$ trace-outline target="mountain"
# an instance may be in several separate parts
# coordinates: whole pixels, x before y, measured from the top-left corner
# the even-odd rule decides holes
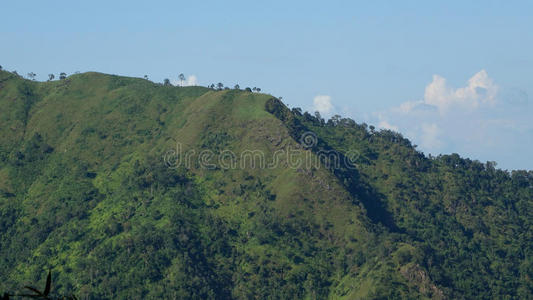
[[[52,293],[74,294],[83,299],[134,299],[157,298],[194,299],[216,298],[335,299],[527,299],[533,297],[533,171],[501,171],[492,164],[469,160],[454,154],[428,158],[399,133],[375,128],[337,116],[325,122],[321,117],[286,107],[280,100],[269,95],[233,89],[219,90],[202,87],[171,87],[141,79],[94,73],[77,74],[58,81],[40,82],[30,81],[0,70],[0,270],[0,292],[14,292],[24,285],[44,285],[43,274],[52,269]]]

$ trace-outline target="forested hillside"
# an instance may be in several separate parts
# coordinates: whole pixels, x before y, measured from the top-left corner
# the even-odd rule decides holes
[[[44,286],[44,274],[51,268],[53,276],[52,293],[64,295],[73,293],[82,299],[135,299],[158,298],[197,299],[397,299],[533,299],[533,171],[499,171],[492,162],[483,163],[451,155],[427,157],[398,133],[382,130],[338,116],[327,121],[298,109],[289,109],[275,97],[248,90],[162,85],[143,79],[93,73],[76,74],[60,80],[45,82],[30,81],[8,72],[0,71],[0,271],[0,292],[14,293],[27,284]]]

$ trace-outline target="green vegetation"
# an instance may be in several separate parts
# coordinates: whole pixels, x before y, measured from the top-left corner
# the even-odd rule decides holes
[[[533,297],[533,172],[497,170],[492,162],[486,164],[452,155],[425,158],[407,139],[392,131],[379,131],[337,116],[326,122],[321,117],[285,107],[279,100],[253,89],[224,89],[222,82],[215,87],[179,87],[153,83],[145,79],[90,73],[60,76],[61,80],[44,82],[26,80],[14,74],[0,70],[0,292],[12,294],[24,285],[47,286],[41,275],[51,269],[54,276],[51,293],[94,299],[110,298],[127,299],[162,298],[194,299],[263,298],[290,299],[363,299],[412,298],[525,299]],[[263,152],[267,162],[273,161],[279,151],[299,149],[296,159],[310,156],[321,161],[321,166],[292,166],[288,157],[282,156],[274,167],[254,167],[238,157],[245,167],[225,168],[208,158],[210,168],[197,162],[168,165],[169,152],[175,151],[178,143],[184,153],[208,151],[219,155],[228,150],[238,154],[250,149]],[[325,151],[335,151],[346,164],[331,168],[330,158],[319,155]],[[307,147],[301,136],[312,131],[317,142]]]

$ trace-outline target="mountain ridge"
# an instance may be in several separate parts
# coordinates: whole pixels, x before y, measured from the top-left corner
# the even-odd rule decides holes
[[[10,290],[28,281],[41,281],[42,270],[50,268],[59,273],[57,291],[92,298],[154,298],[158,297],[225,298],[275,297],[280,298],[456,298],[529,297],[532,293],[531,205],[533,178],[532,171],[505,171],[451,154],[429,159],[415,149],[407,139],[389,130],[376,131],[346,118],[326,120],[288,107],[273,96],[232,89],[219,91],[203,87],[170,87],[139,79],[91,72],[73,75],[63,80],[42,83],[26,80],[0,70],[0,209],[2,224],[0,254],[5,271],[0,290]],[[265,161],[277,161],[274,167],[224,167],[219,159],[227,150],[237,155],[234,161],[239,166],[246,160],[240,155],[248,150],[261,152]],[[287,157],[275,155],[293,150],[301,162],[311,156],[319,165],[293,167]],[[184,155],[194,152],[192,163],[185,166]],[[201,162],[200,152],[216,158]],[[348,164],[335,165],[332,158]]]

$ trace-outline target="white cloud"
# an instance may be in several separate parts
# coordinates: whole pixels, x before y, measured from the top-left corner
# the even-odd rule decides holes
[[[313,102],[313,111],[318,111],[321,115],[326,116],[330,115],[333,111],[334,107],[331,101],[331,97],[327,95],[318,95],[314,97]]]
[[[503,168],[526,168],[533,169],[533,161],[529,159],[531,146],[533,148],[533,123],[530,118],[533,113],[533,105],[529,105],[528,93],[516,88],[509,89],[501,88],[490,78],[485,70],[481,70],[470,78],[463,87],[455,88],[450,86],[444,78],[438,75],[434,75],[432,81],[425,87],[423,99],[405,102],[396,107],[374,114],[374,120],[380,128],[398,130],[404,134],[415,144],[419,144],[422,151],[434,154],[457,152],[464,156],[483,161],[497,160]]]
[[[499,88],[488,75],[485,70],[481,70],[469,79],[466,87],[456,88],[448,86],[446,79],[438,75],[433,75],[433,79],[431,83],[426,86],[423,99],[419,101],[410,101],[402,103],[399,107],[395,108],[396,111],[403,113],[410,113],[416,110],[421,111],[436,109],[442,114],[448,113],[451,109],[472,110],[484,106],[489,106],[495,104]]]
[[[459,106],[462,108],[476,108],[483,104],[494,104],[498,88],[488,76],[487,72],[485,70],[481,70],[468,80],[468,85],[462,88],[454,89],[447,86],[446,79],[438,75],[433,75],[433,81],[426,87],[424,95],[424,102],[431,105],[438,107],[441,112],[446,112],[453,106]]]
[[[198,82],[197,81],[197,77],[194,75],[190,75],[186,80],[184,85],[187,86],[196,86]]]
[[[392,125],[386,121],[384,120],[383,120],[379,122],[378,127],[379,128],[386,129],[399,132],[399,130],[397,126]]]
[[[182,83],[179,79],[175,79],[171,80],[171,83],[176,86],[194,86],[198,85],[198,81],[196,76],[195,75],[191,75],[187,77],[186,78]]]

